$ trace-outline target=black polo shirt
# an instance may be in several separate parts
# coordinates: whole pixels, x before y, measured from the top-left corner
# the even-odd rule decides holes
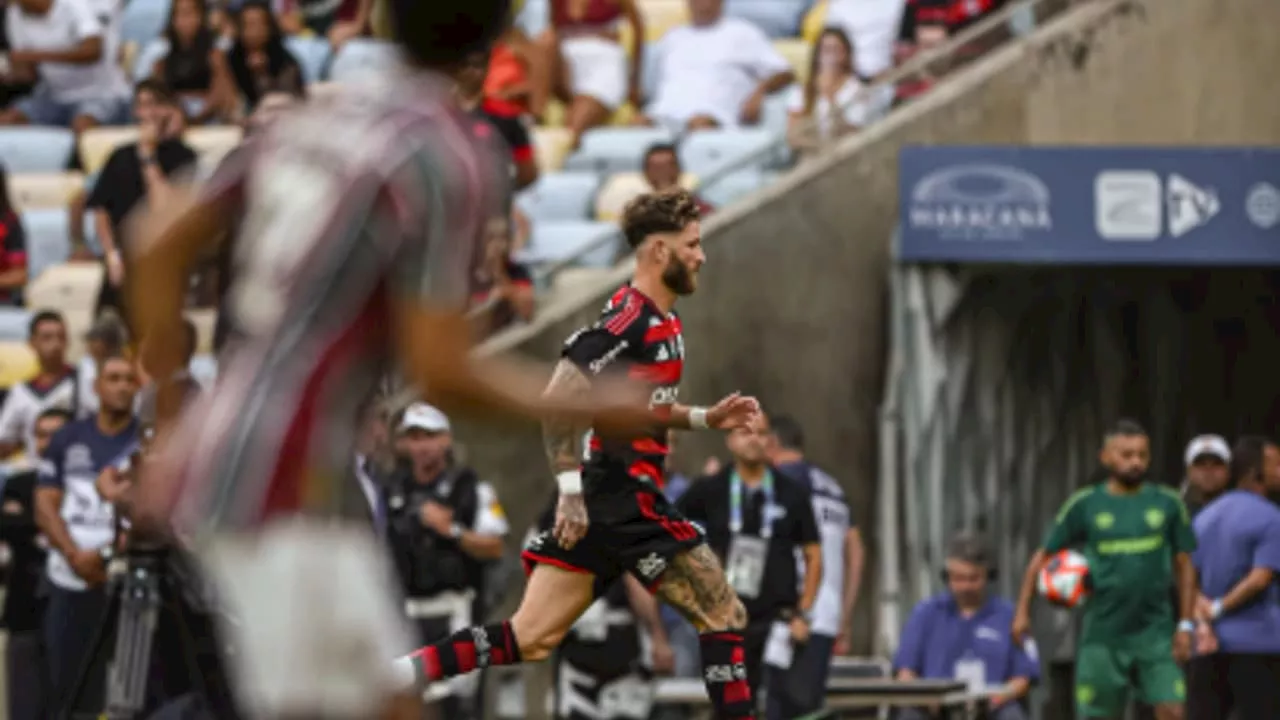
[[[802,484],[776,469],[770,469],[773,474],[775,511],[772,537],[768,544],[761,594],[758,598],[742,598],[752,624],[776,619],[780,612],[796,608],[799,598],[799,579],[795,551],[803,546],[820,543],[809,490]],[[688,519],[701,525],[706,533],[708,543],[723,563],[726,559],[731,543],[730,516],[730,487],[733,468],[729,466],[717,474],[694,481],[678,502],[678,507]],[[765,495],[760,487],[750,488],[743,485],[742,535],[760,538]]]

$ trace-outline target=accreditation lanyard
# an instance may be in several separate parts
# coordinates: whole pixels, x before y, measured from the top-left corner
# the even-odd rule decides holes
[[[764,502],[761,512],[761,522],[760,535],[762,539],[768,540],[772,537],[774,514],[774,480],[771,472],[766,470],[760,487],[764,498]],[[743,527],[743,506],[744,484],[736,471],[731,474],[730,495],[730,512],[729,527],[731,532],[734,536],[741,534]]]

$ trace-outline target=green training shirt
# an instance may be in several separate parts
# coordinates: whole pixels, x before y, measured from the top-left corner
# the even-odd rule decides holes
[[[1170,590],[1173,585],[1173,558],[1178,553],[1190,553],[1196,548],[1196,540],[1185,505],[1173,490],[1145,483],[1133,495],[1110,494],[1104,482],[1076,492],[1061,508],[1045,540],[1043,549],[1048,555],[1068,547],[1083,552],[1089,563],[1093,586],[1092,594],[1085,604],[1081,643],[1133,637],[1149,631],[1173,633],[1174,608],[1170,604]]]

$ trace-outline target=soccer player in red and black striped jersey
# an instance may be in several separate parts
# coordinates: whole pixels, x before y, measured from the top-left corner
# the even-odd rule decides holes
[[[482,229],[503,179],[453,96],[453,77],[469,55],[486,50],[508,20],[508,0],[392,0],[391,7],[404,65],[273,121],[221,166],[197,198],[167,197],[133,258],[130,310],[143,340],[143,363],[152,376],[169,377],[182,363],[182,305],[188,276],[199,255],[213,251],[225,230],[233,233],[233,279],[226,309],[237,334],[224,351],[219,376],[206,398],[169,425],[178,398],[161,394],[155,452],[139,483],[134,522],[163,524],[171,518],[177,536],[187,539],[238,623],[225,627],[237,652],[230,669],[244,715],[259,718],[329,717],[374,718],[385,708],[396,717],[416,717],[413,696],[391,661],[406,650],[411,633],[400,618],[390,573],[370,531],[352,463],[358,408],[397,360],[415,386],[426,389],[434,403],[460,410],[501,412],[540,419],[559,412],[625,433],[667,421],[624,389],[613,404],[597,397],[542,397],[543,375],[471,357],[471,329],[465,312]],[[349,524],[317,516],[350,515]]]
[[[667,433],[653,432],[618,440],[591,435],[582,449],[585,427],[567,416],[544,424],[545,446],[560,489],[554,530],[535,536],[522,555],[530,575],[522,604],[509,622],[464,630],[443,642],[419,650],[402,661],[425,683],[493,665],[542,660],[550,655],[579,616],[624,573],[629,573],[688,618],[700,633],[704,680],[718,718],[754,718],[741,632],[747,615],[701,531],[681,516],[662,494]],[[675,427],[686,429],[730,429],[750,422],[760,412],[756,399],[732,394],[710,408],[682,405],[676,402],[684,355],[680,321],[672,309],[678,297],[694,292],[703,261],[697,201],[684,189],[640,196],[625,209],[623,231],[637,258],[634,279],[614,294],[597,322],[569,337],[546,393],[553,397],[576,397],[589,392],[598,379],[616,374],[645,383],[651,391],[650,404]]]

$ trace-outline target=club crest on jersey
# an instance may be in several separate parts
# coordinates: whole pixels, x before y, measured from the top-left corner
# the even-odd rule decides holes
[[[667,561],[663,558],[655,553],[651,553],[645,557],[640,559],[637,563],[636,570],[645,581],[651,582],[664,572],[667,566]]]

